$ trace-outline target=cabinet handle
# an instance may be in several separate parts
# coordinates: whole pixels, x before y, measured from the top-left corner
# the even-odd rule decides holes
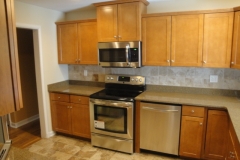
[[[171,62],[174,62],[174,60],[171,60]]]
[[[202,62],[205,64],[208,62],[204,61]]]
[[[234,64],[234,62],[231,62],[231,64]]]
[[[196,111],[193,110],[190,112],[194,113]]]

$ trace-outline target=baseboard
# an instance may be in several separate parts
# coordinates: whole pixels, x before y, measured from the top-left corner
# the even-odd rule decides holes
[[[42,138],[49,138],[54,136],[55,134],[56,136],[56,132],[52,131],[48,132],[48,133],[43,135],[43,133],[41,134]]]
[[[23,120],[16,123],[13,123],[11,120],[10,118],[10,127],[14,128],[18,128],[26,124],[36,120],[39,119],[39,114],[35,115],[26,119]]]

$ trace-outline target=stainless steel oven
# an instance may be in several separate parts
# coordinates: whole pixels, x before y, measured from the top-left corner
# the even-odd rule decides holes
[[[91,145],[129,153],[133,153],[134,135],[133,137],[134,129],[134,102],[134,98],[145,90],[145,78],[140,76],[133,76],[111,75],[106,75],[105,80],[105,89],[90,96],[90,115],[91,137]]]
[[[109,148],[115,150],[119,150],[125,152],[133,153],[133,102],[128,102],[108,100],[94,99],[90,99],[90,114],[92,138],[92,145],[100,146],[105,148]],[[112,142],[114,143],[105,143],[108,141]]]
[[[141,42],[139,41],[135,41],[131,42],[104,42],[98,43],[98,51],[99,65],[103,67],[117,67],[130,68],[134,68],[141,67]]]

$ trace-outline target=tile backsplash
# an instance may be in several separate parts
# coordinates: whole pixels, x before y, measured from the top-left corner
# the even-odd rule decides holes
[[[104,82],[104,78],[105,74],[113,74],[136,75],[141,75],[146,77],[146,83],[149,84],[171,86],[193,87],[198,88],[208,88],[240,90],[240,70],[232,69],[205,68],[191,67],[167,67],[149,66],[145,66],[141,68],[103,68],[99,66],[87,65],[68,65],[69,75],[69,80],[93,81]],[[218,83],[210,83],[210,75],[218,75]],[[87,76],[84,76],[84,70],[87,70]]]

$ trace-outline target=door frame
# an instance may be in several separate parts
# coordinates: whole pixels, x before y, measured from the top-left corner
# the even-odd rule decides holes
[[[33,25],[18,23],[16,23],[16,28],[29,29],[33,31],[33,37],[34,53],[35,67],[37,91],[38,105],[39,114],[41,131],[41,137],[44,138],[48,138],[54,135],[56,133],[52,131],[51,130],[49,133],[48,128],[52,127],[46,122],[49,122],[47,115],[48,115],[47,112],[48,111],[46,101],[47,103],[46,96],[46,85],[44,82],[43,63],[42,43],[42,41],[41,34],[42,34],[41,30],[41,26],[37,25]]]

